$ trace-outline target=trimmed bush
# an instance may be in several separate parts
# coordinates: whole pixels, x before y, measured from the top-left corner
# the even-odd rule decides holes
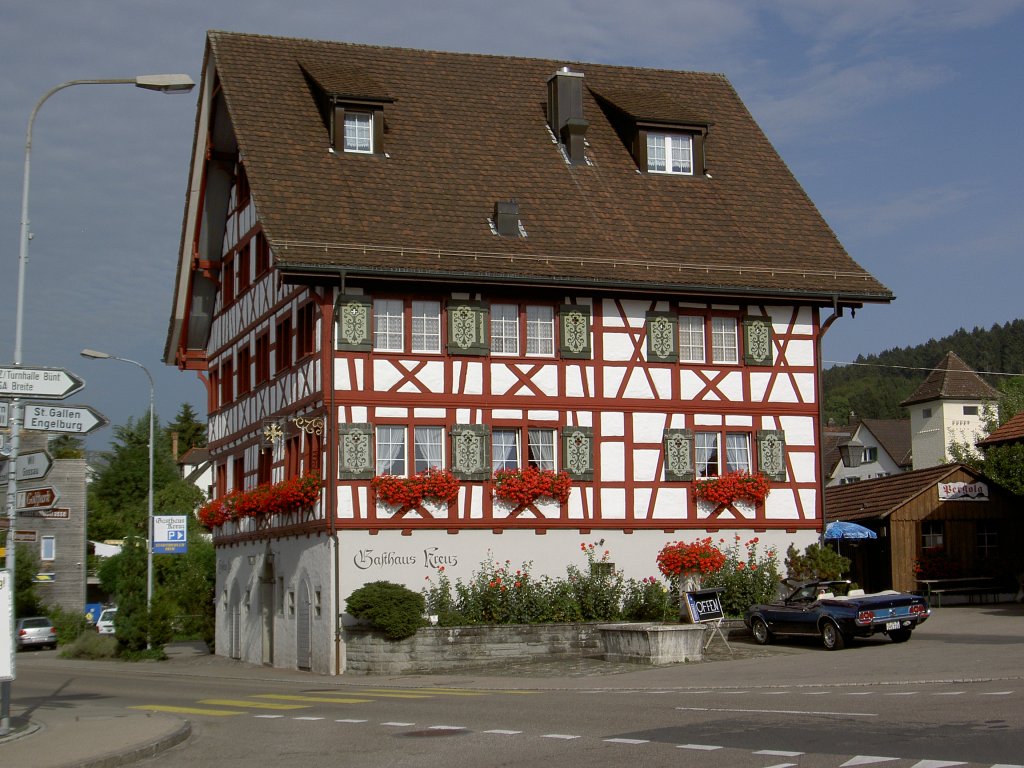
[[[372,627],[382,632],[387,639],[400,640],[414,635],[417,629],[425,625],[423,617],[425,609],[425,601],[423,596],[401,585],[385,581],[369,583],[353,592],[347,599],[347,610],[352,616],[369,622]]]

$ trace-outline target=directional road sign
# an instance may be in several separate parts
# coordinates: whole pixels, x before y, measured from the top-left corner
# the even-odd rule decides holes
[[[63,399],[85,387],[83,381],[64,369],[48,368],[0,367],[0,395],[30,398]]]
[[[34,509],[51,509],[60,498],[59,492],[54,487],[42,487],[17,492],[17,507],[19,511]]]
[[[15,473],[17,482],[43,479],[49,471],[52,465],[52,459],[45,450],[24,452],[18,456]],[[0,485],[6,485],[8,478],[8,461],[4,460],[0,466]]]
[[[0,401],[0,428],[4,428],[8,427],[8,418],[9,404],[5,401]]]
[[[62,406],[30,403],[25,405],[24,414],[24,429],[53,432],[86,434],[109,424],[107,419],[89,406]]]

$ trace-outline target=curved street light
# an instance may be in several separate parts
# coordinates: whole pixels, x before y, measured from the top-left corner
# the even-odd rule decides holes
[[[43,94],[30,113],[26,136],[21,214],[14,352],[13,365],[20,368],[22,361],[22,349],[25,270],[28,259],[28,248],[31,238],[29,216],[30,163],[33,127],[39,109],[52,95],[71,86],[88,85],[125,84],[165,93],[181,93],[190,91],[196,83],[186,74],[158,74],[154,75],[141,75],[130,78],[98,79],[76,79],[59,84]],[[10,402],[10,424],[11,434],[8,464],[7,514],[10,531],[15,530],[17,489],[17,466],[20,447],[20,428],[23,418],[21,398],[15,397]],[[15,677],[14,651],[12,647],[8,676],[0,684],[0,736],[10,732],[10,714],[11,682]],[[15,567],[15,547],[9,546],[6,553],[6,567],[13,575]],[[13,600],[10,606],[0,606],[0,610],[9,612],[13,627]]]

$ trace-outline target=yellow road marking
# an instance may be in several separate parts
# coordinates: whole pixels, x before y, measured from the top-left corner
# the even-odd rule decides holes
[[[296,695],[260,694],[255,698],[277,699],[285,701],[297,701],[327,703],[341,703],[345,704],[366,703],[372,702],[372,699],[325,697],[302,696]]]
[[[290,710],[308,708],[308,705],[298,704],[276,704],[264,702],[256,702],[245,700],[217,699],[207,699],[198,702],[202,704],[225,706],[244,707],[262,709],[273,709]]]
[[[422,699],[433,698],[436,694],[427,694],[411,692],[395,692],[366,690],[360,690],[358,694],[378,698]]]
[[[142,705],[129,707],[131,709],[188,714],[216,716],[229,716],[246,714],[241,711],[205,709],[196,707],[184,707],[165,705]]]
[[[486,694],[472,691],[462,691],[455,689],[360,689],[360,694],[385,696],[386,695],[405,696],[421,698],[426,698],[443,695],[452,696],[481,696]]]
[[[539,693],[539,691],[530,690],[502,689],[493,689],[474,691],[470,691],[463,689],[439,688],[422,688],[414,690],[443,693],[449,695],[479,696],[497,693],[502,694],[529,695],[533,695]]]

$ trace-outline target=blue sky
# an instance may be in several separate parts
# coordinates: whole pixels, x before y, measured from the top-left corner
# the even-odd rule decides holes
[[[605,0],[434,0],[381,0],[369,6],[349,0],[177,0],[173,3],[152,0],[6,0],[0,33],[0,365],[13,359],[20,212],[26,129],[31,108],[48,89],[67,80],[182,71],[199,81],[205,30],[213,29],[420,48],[724,73],[852,256],[896,293],[893,305],[871,306],[834,324],[825,339],[825,360],[840,361],[1023,317],[1021,245],[1024,226],[1024,101],[1020,80],[1024,70],[1024,0],[847,0],[636,0],[627,4]],[[59,92],[42,107],[33,130],[30,206],[32,233],[25,299],[24,365],[67,368],[88,382],[74,402],[92,405],[117,424],[145,415],[149,390],[143,373],[130,365],[81,359],[77,352],[86,346],[138,361],[155,375],[158,417],[170,421],[184,401],[205,413],[205,393],[198,379],[161,363],[170,311],[197,97],[151,94],[126,86],[81,86]],[[112,433],[103,429],[89,443],[105,447]]]

